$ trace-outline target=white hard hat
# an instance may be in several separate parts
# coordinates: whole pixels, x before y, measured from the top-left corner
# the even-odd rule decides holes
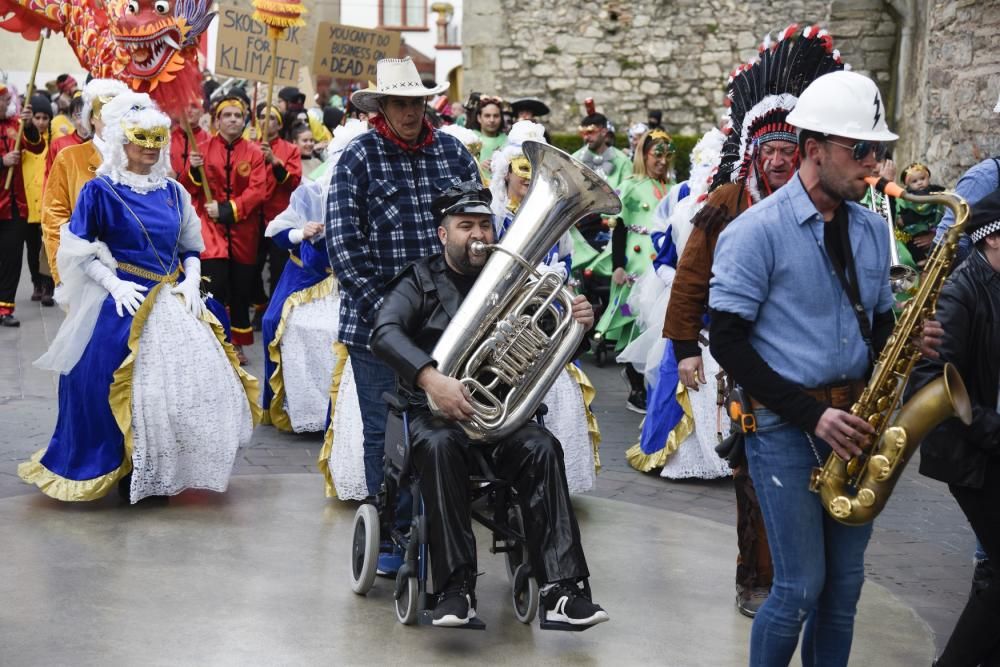
[[[890,131],[886,122],[886,111],[877,85],[869,78],[854,72],[845,70],[828,73],[816,79],[802,92],[794,108],[787,117],[788,123],[802,130],[808,130],[860,140],[881,141],[895,141],[899,136]]]

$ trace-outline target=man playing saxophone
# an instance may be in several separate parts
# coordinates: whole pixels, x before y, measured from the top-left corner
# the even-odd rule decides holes
[[[474,180],[451,187],[431,205],[439,222],[438,235],[444,251],[410,264],[391,282],[375,322],[371,340],[372,353],[396,373],[401,391],[409,403],[408,417],[413,464],[420,477],[422,499],[429,524],[429,546],[433,579],[440,598],[433,611],[433,625],[464,626],[475,614],[476,547],[471,525],[467,488],[470,469],[466,451],[471,445],[459,423],[474,415],[468,391],[461,381],[438,372],[431,353],[485,264],[488,255],[472,253],[472,243],[493,243],[491,193]],[[557,439],[543,427],[531,421],[497,444],[483,446],[499,477],[512,483],[518,494],[532,567],[541,588],[541,606],[547,620],[589,626],[609,620],[608,614],[578,586],[589,575],[575,515],[569,498],[562,449]],[[575,297],[571,316],[589,330],[594,320],[594,312],[584,296]],[[433,416],[428,407],[429,398],[448,419]]]
[[[889,238],[882,218],[856,203],[866,192],[865,177],[871,174],[888,141],[898,138],[886,126],[883,102],[874,81],[852,72],[838,71],[820,77],[804,91],[786,121],[799,129],[800,170],[785,186],[738,217],[720,235],[714,259],[709,304],[711,311],[711,353],[750,397],[756,425],[746,429],[746,455],[767,530],[774,567],[773,591],[754,619],[750,645],[750,665],[788,665],[805,625],[802,652],[813,664],[847,665],[855,613],[864,577],[864,555],[872,525],[846,526],[832,519],[809,488],[812,469],[821,466],[832,450],[844,460],[857,455],[874,431],[866,421],[849,413],[852,402],[861,395],[874,361],[893,328],[892,295],[889,286]]]

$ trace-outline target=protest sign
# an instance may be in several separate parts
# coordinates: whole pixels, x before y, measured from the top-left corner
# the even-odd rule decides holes
[[[386,58],[399,58],[401,39],[398,32],[360,28],[355,26],[323,22],[318,30],[312,70],[315,76],[327,75],[339,79],[350,79],[362,81],[375,81],[377,61]]]
[[[248,2],[246,7],[220,5],[215,70],[216,75],[235,77],[268,82],[273,61],[275,68],[275,79],[278,84],[295,86],[299,85],[299,72],[302,61],[301,28],[293,26],[285,30],[283,36],[278,41],[278,53],[275,59],[272,53],[272,41],[267,32],[267,27],[252,18],[252,8]]]

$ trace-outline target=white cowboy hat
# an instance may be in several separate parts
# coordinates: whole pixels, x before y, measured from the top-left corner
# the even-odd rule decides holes
[[[385,59],[377,61],[376,84],[366,89],[355,91],[351,96],[351,101],[361,112],[372,113],[378,111],[377,100],[382,97],[389,96],[414,97],[424,97],[436,95],[446,90],[450,85],[444,84],[429,88],[423,85],[415,65],[409,56],[402,59]]]

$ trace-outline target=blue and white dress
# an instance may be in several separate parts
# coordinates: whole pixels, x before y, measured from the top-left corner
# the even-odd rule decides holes
[[[275,232],[269,225],[268,235],[279,246],[289,251],[290,259],[282,273],[262,320],[266,385],[263,394],[264,419],[281,430],[297,432],[320,432],[326,428],[330,380],[337,360],[334,349],[339,323],[339,300],[336,281],[331,271],[324,242],[321,237],[318,248],[309,241],[295,241],[291,238],[297,227],[287,227]],[[302,207],[310,189],[320,187],[315,183],[306,183],[293,192],[289,210],[281,214],[271,225],[295,213],[306,214]],[[311,219],[302,215],[302,224]]]
[[[144,194],[105,176],[94,179],[83,187],[70,222],[63,226],[58,258],[64,284],[55,296],[70,312],[39,366],[60,371],[57,422],[50,444],[19,467],[19,475],[51,497],[71,502],[101,498],[131,471],[130,501],[153,495],[173,495],[189,487],[225,491],[238,448],[250,442],[256,408],[257,381],[242,371],[217,319],[206,309],[197,319],[170,288],[176,283],[183,260],[202,251],[201,227],[186,191],[170,179]],[[145,298],[135,315],[118,315],[113,297],[85,273],[85,266],[96,260],[116,271],[118,278],[148,287]]]

